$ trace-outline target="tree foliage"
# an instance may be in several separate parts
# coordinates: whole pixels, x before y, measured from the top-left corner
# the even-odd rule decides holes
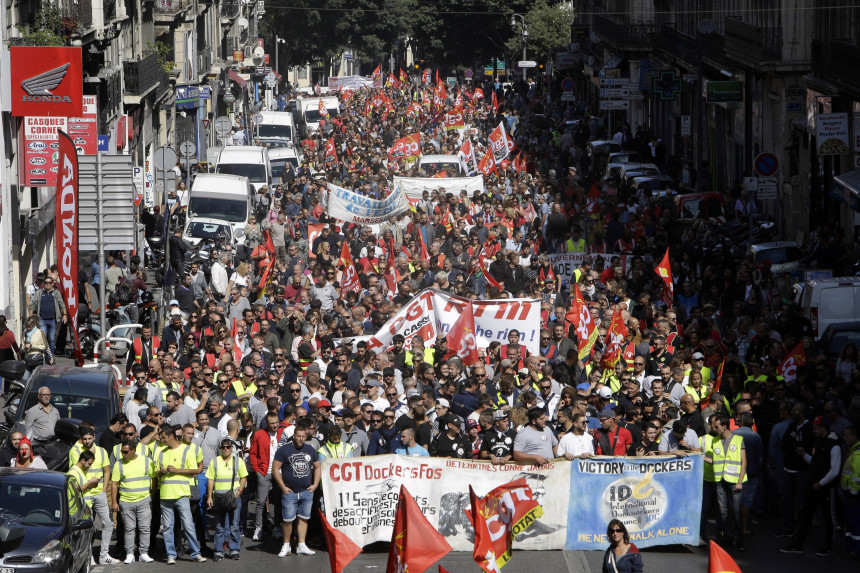
[[[546,0],[536,0],[525,16],[528,32],[527,53],[528,59],[540,62],[545,62],[552,59],[553,51],[557,47],[565,45],[570,41],[570,26],[573,20],[573,13],[568,4],[564,3],[553,4]],[[508,53],[519,54],[522,49],[522,41],[519,24],[517,25],[514,37],[510,38],[507,43]]]
[[[55,47],[64,46],[66,43],[66,33],[67,24],[62,16],[59,7],[50,3],[44,2],[34,16],[34,23],[27,32],[22,29],[22,35],[27,45],[38,46]]]

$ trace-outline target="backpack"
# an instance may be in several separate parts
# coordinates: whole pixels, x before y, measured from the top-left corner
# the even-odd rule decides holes
[[[121,305],[127,305],[134,302],[135,295],[134,290],[130,281],[123,279],[118,284],[116,288],[116,297]]]

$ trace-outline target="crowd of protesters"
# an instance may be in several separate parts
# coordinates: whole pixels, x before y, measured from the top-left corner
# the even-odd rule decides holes
[[[587,102],[559,105],[550,80],[504,86],[497,82],[452,87],[442,109],[434,109],[431,86],[385,87],[389,104],[371,109],[368,102],[379,90],[341,94],[342,113],[303,141],[304,162],[252,202],[257,208],[242,247],[213,254],[210,277],[197,266],[180,275],[162,332],[144,328],[127,358],[134,384],[125,395],[124,412],[101,440],[119,484],[116,460],[126,455],[152,459],[151,477],[161,478],[160,505],[169,562],[176,559],[173,510],[179,511],[190,557],[200,559],[206,543],[207,504],[215,510],[217,531],[212,556],[238,558],[242,532],[254,540],[280,539],[282,558],[294,551],[312,555],[307,536],[317,535],[312,508],[320,502],[320,459],[389,454],[485,459],[494,464],[543,464],[556,457],[705,455],[701,534],[744,549],[762,519],[778,516],[785,551],[802,551],[818,510],[822,511],[819,555],[830,555],[837,532],[845,537],[845,551],[860,552],[860,459],[857,429],[860,422],[860,378],[857,349],[849,344],[835,366],[814,344],[810,323],[786,296],[785,283],[749,258],[704,259],[667,199],[640,194],[603,174],[598,157],[588,153],[588,141],[607,137],[648,152],[662,167],[674,165],[664,148],[622,128],[612,135]],[[516,331],[480,352],[480,362],[468,365],[452,354],[443,335],[431,340],[395,335],[392,347],[376,354],[349,338],[374,333],[415,294],[428,287],[475,299],[530,298],[542,301],[539,352],[529,352]],[[419,131],[424,153],[456,154],[468,135],[479,159],[488,148],[488,134],[502,122],[517,148],[485,178],[485,190],[470,197],[444,180],[406,213],[373,228],[330,219],[322,205],[327,181],[382,199],[392,190],[391,176],[433,176],[412,163],[388,161],[388,150],[399,138]],[[598,328],[597,340],[588,356],[580,358],[575,326],[566,319],[577,285]],[[355,261],[362,292],[341,293],[343,244]],[[460,101],[472,131],[443,130],[438,115]],[[614,362],[605,358],[613,315],[619,314],[628,333]],[[653,270],[668,248],[676,295],[669,306],[663,296],[663,280]],[[564,277],[546,255],[563,251],[585,255],[572,276]],[[122,544],[133,562],[136,518],[130,506],[121,508],[126,527]],[[800,342],[807,360],[786,380],[779,366]],[[219,509],[209,487],[215,480],[239,502]],[[384,275],[391,257],[399,277],[394,290]],[[487,266],[479,255],[489,244],[497,254]],[[176,474],[179,490],[165,489],[163,476]],[[308,224],[326,224],[317,238],[308,237]],[[231,454],[246,462],[232,476]],[[336,144],[337,160],[325,151],[330,138]]]

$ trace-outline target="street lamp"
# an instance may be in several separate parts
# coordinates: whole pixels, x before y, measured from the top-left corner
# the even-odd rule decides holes
[[[279,72],[278,58],[279,52],[279,44],[286,44],[286,40],[276,35],[275,38],[275,71]]]
[[[520,18],[521,28],[521,32],[520,30],[523,46],[523,52],[522,57],[523,61],[526,61],[526,51],[528,35],[528,31],[525,19],[523,15],[516,13],[512,14],[511,24],[512,28],[516,29],[517,22],[517,18]],[[527,78],[527,68],[522,68],[523,81],[525,82]]]

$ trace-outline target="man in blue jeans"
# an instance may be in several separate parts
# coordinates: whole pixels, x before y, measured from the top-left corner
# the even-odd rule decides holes
[[[296,532],[298,542],[296,553],[302,555],[312,555],[316,553],[306,546],[305,540],[312,509],[314,492],[318,488],[321,476],[320,463],[317,452],[305,442],[309,431],[305,425],[297,425],[291,441],[278,449],[275,455],[271,474],[282,491],[282,517],[283,547],[277,556],[282,558],[291,554],[290,540],[293,529],[293,523],[298,520]]]
[[[58,323],[65,324],[68,318],[65,305],[59,291],[54,288],[54,279],[50,275],[43,281],[43,288],[37,291],[31,298],[29,311],[39,317],[41,330],[45,333],[52,356],[56,354],[55,346]]]

